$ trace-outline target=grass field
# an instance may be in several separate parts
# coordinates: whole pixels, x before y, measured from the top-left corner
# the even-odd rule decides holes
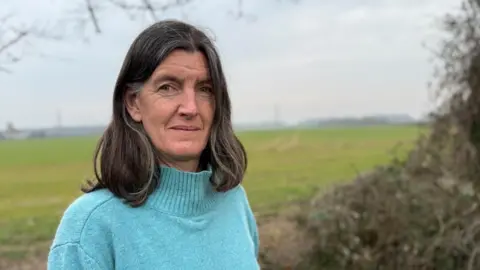
[[[311,194],[313,186],[327,186],[333,183],[350,179],[359,171],[367,170],[377,165],[388,162],[392,156],[389,150],[400,142],[404,142],[397,155],[404,155],[410,147],[412,140],[418,136],[421,130],[417,127],[379,127],[348,129],[269,131],[239,133],[240,138],[246,146],[249,156],[249,167],[244,184],[255,211],[264,211],[290,199],[297,199]],[[91,175],[92,154],[97,138],[65,138],[65,139],[0,142],[0,255],[9,247],[27,247],[35,244],[48,242],[53,235],[63,210],[76,196],[80,195],[79,187],[83,180]]]

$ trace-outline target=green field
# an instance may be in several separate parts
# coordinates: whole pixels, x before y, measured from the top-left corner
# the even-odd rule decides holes
[[[326,186],[335,182],[351,179],[359,171],[363,171],[388,161],[392,157],[391,148],[402,142],[398,155],[404,155],[411,146],[411,141],[418,136],[421,130],[417,127],[379,127],[348,129],[269,131],[239,133],[240,138],[245,145],[249,156],[249,166],[244,184],[255,211],[264,211],[290,199],[297,199],[311,194],[313,186]],[[79,188],[83,180],[91,175],[92,155],[97,138],[65,138],[65,139],[0,142],[0,257],[2,247],[18,247],[47,242],[51,239],[63,210],[76,196],[80,195]]]

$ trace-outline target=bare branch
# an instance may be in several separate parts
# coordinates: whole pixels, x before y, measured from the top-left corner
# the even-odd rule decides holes
[[[229,14],[233,16],[233,18],[238,20],[241,19],[245,19],[249,22],[251,22],[256,21],[257,17],[251,14],[245,13],[243,5],[243,0],[237,0],[237,9],[234,11],[230,11]]]
[[[13,72],[11,70],[4,67],[0,66],[0,73],[6,73],[10,74]]]
[[[170,9],[182,7],[194,2],[194,0],[174,0],[167,2],[162,1],[161,4],[156,1],[150,0],[136,0],[137,4],[132,4],[128,3],[124,0],[108,0],[112,5],[122,10],[128,14],[130,18],[134,18],[136,13],[148,13],[153,21],[159,20],[159,12],[163,13]]]
[[[122,11],[133,20],[146,17],[146,15],[153,21],[159,20],[166,11],[177,8],[181,8],[182,16],[186,17],[183,8],[197,1],[195,0],[78,0],[74,3],[79,4],[76,9],[63,11],[63,18],[54,18],[54,26],[50,25],[40,29],[38,22],[29,22],[27,26],[23,25],[19,27],[18,22],[13,21],[14,16],[11,14],[0,16],[0,73],[11,72],[4,65],[18,62],[24,54],[16,50],[21,45],[30,45],[29,41],[41,39],[48,39],[57,41],[65,39],[69,33],[76,39],[83,35],[83,40],[87,41],[91,33],[98,34],[102,34],[103,30],[101,25],[102,11],[111,11],[117,9]],[[256,20],[256,15],[245,13],[244,0],[235,0],[236,9],[227,12],[235,19],[242,19],[251,22]],[[285,1],[296,2],[301,0],[275,0],[281,2]]]
[[[19,57],[10,52],[12,48],[18,45],[28,36],[30,32],[26,29],[22,29],[15,27],[10,23],[13,18],[13,14],[9,14],[0,18],[0,34],[1,32],[0,41],[0,56],[4,56],[2,61],[0,58],[0,72],[4,72],[8,73],[12,72],[7,68],[3,65],[15,63],[19,61]]]
[[[11,73],[10,69],[5,66],[19,62],[25,54],[25,52],[19,50],[29,45],[29,40],[35,39],[60,40],[62,37],[54,32],[50,31],[49,27],[43,27],[41,23],[32,21],[29,26],[14,20],[15,18],[11,13],[0,18],[0,73]]]
[[[154,9],[152,5],[149,0],[142,0],[142,4],[143,3],[145,7],[148,11],[153,20],[157,20],[157,17]]]
[[[90,17],[92,23],[93,23],[95,30],[96,33],[101,33],[101,29],[100,28],[99,23],[95,9],[92,4],[91,1],[92,0],[85,0],[86,5],[88,13]]]
[[[45,39],[60,40],[65,38],[67,34],[66,30],[73,30],[73,34],[76,38],[83,33],[85,42],[89,33],[93,30],[88,30],[87,25],[92,25],[94,34],[102,34],[102,28],[100,22],[100,12],[103,10],[110,10],[118,8],[129,14],[135,13],[143,17],[146,13],[153,20],[158,20],[160,13],[176,7],[181,7],[195,1],[193,0],[175,0],[158,2],[153,0],[131,0],[130,2],[123,0],[96,1],[92,0],[79,0],[82,6],[72,12],[66,12],[66,18],[55,19],[55,27],[50,26],[44,28],[40,28],[38,23],[31,22],[28,26],[17,26],[18,22],[13,22],[13,14],[4,15],[0,17],[0,57],[0,73],[11,72],[5,65],[20,61],[24,53],[18,51],[19,45],[28,45],[28,40],[35,39]]]
[[[0,54],[2,53],[11,47],[17,44],[18,43],[28,35],[28,32],[26,31],[19,31],[17,32],[16,32],[15,36],[9,40],[4,44],[1,46],[0,47]]]

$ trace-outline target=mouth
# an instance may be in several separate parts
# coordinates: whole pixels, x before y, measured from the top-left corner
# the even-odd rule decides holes
[[[181,125],[177,125],[172,127],[169,129],[180,131],[199,131],[200,129],[199,127],[193,126]]]

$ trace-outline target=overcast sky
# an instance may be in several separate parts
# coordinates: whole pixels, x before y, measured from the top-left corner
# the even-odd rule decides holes
[[[459,5],[459,0],[300,0],[300,4],[292,4],[285,0],[245,0],[244,12],[255,15],[256,21],[236,20],[228,13],[235,8],[235,1],[205,0],[202,5],[197,4],[178,11],[166,12],[163,17],[184,19],[205,29],[214,35],[224,63],[232,99],[234,122],[255,122],[273,120],[275,105],[279,110],[279,115],[283,120],[292,122],[307,118],[331,116],[357,116],[380,113],[407,113],[417,118],[430,110],[432,102],[426,84],[432,79],[433,67],[429,59],[431,55],[422,43],[434,44],[436,32],[434,19]],[[18,128],[52,126],[57,124],[57,113],[61,112],[62,125],[89,125],[106,124],[110,118],[112,90],[126,51],[137,34],[151,22],[148,17],[141,21],[132,21],[118,11],[101,14],[104,33],[98,37],[89,29],[89,43],[73,38],[58,43],[31,40],[29,46],[18,48],[28,52],[22,61],[11,67],[13,74],[0,73],[0,130],[10,121]],[[2,0],[2,10],[13,10],[20,21],[30,22],[34,17],[39,24],[47,19],[51,22],[70,16],[64,11],[72,1],[34,0]],[[39,53],[55,57],[41,57]]]

